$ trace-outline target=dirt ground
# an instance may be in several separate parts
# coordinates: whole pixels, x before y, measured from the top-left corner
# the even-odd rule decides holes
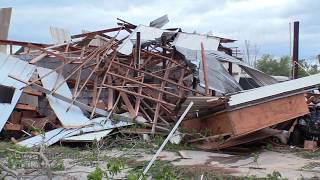
[[[319,179],[320,175],[320,152],[308,152],[293,148],[288,147],[284,148],[278,148],[268,149],[264,148],[257,150],[247,151],[240,153],[235,151],[209,152],[196,150],[174,149],[165,150],[160,155],[157,164],[153,166],[157,173],[169,173],[169,176],[175,177],[174,173],[183,170],[185,176],[179,176],[183,179],[254,179],[262,178],[269,179],[273,177],[292,179]],[[91,148],[78,148],[55,145],[47,149],[50,160],[56,160],[54,167],[54,179],[87,179],[88,175],[94,171],[98,167],[104,168],[108,166],[108,162],[117,160],[121,160],[124,166],[112,179],[127,179],[129,174],[136,169],[144,170],[143,169],[156,151],[157,147],[152,148],[148,147],[144,148],[140,146],[128,148],[127,147],[95,150]],[[48,179],[40,171],[30,171],[29,174],[23,178],[44,179]],[[22,172],[27,167],[16,167],[15,170]],[[8,160],[8,157],[2,157],[2,161]],[[170,165],[169,172],[164,166]],[[171,170],[177,168],[176,172]],[[153,179],[162,179],[160,174],[159,178]],[[10,177],[6,179],[16,179]]]

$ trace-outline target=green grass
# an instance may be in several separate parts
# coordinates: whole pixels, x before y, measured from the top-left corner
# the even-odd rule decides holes
[[[320,159],[320,150],[314,151],[315,152],[303,150],[302,151],[298,151],[297,154],[298,156],[308,159]]]

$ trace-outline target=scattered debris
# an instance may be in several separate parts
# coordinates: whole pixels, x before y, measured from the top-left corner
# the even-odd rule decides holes
[[[150,26],[142,25],[135,25],[119,19],[116,27],[90,32],[83,29],[81,34],[70,35],[69,31],[62,28],[50,27],[53,44],[38,43],[7,40],[7,32],[0,34],[0,47],[10,46],[10,55],[0,53],[0,130],[5,135],[10,132],[14,132],[14,136],[9,137],[18,145],[28,147],[49,146],[58,142],[92,142],[101,141],[114,133],[141,135],[141,139],[149,141],[157,135],[166,136],[165,140],[144,170],[143,175],[145,175],[169,140],[174,145],[186,142],[198,148],[209,150],[223,149],[272,137],[276,137],[280,143],[287,144],[292,137],[297,136],[298,130],[304,130],[308,135],[305,139],[305,149],[316,150],[320,136],[318,122],[320,118],[318,111],[320,100],[319,90],[320,78],[319,74],[298,79],[279,82],[274,78],[250,66],[234,55],[233,49],[225,45],[235,40],[203,34],[185,32],[180,28],[161,29],[170,21],[166,15],[150,22]],[[255,89],[241,86],[240,80],[243,74],[250,77]],[[11,9],[1,9],[0,14],[0,21],[10,22],[10,17],[2,18],[3,14],[11,14]],[[188,155],[179,150],[183,159],[189,159]],[[0,32],[9,28],[4,25],[0,25]],[[19,51],[13,52],[13,46],[19,47]],[[315,131],[310,131],[310,127],[315,127]],[[235,65],[239,71],[232,70]],[[17,175],[9,169],[8,173]],[[180,123],[181,127],[176,131]]]

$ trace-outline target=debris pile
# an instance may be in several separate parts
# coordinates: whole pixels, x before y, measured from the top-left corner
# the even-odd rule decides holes
[[[190,137],[188,141],[204,149],[224,148],[271,136],[287,137],[283,130],[288,131],[296,118],[310,113],[304,95],[306,91],[319,85],[320,74],[280,83],[274,78],[248,65],[235,55],[235,50],[227,45],[235,40],[210,35],[184,32],[181,28],[161,28],[169,21],[167,15],[150,22],[150,26],[138,25],[119,19],[116,27],[90,32],[85,30],[80,34],[72,35],[65,29],[51,27],[50,31],[54,44],[44,44],[1,39],[0,44],[9,46],[11,55],[0,54],[0,130],[8,132],[21,132],[29,136],[18,144],[30,147],[43,143],[50,145],[60,141],[88,142],[101,139],[110,134],[113,129],[138,124],[141,128],[135,130],[147,134],[163,133],[168,134],[192,101],[193,107],[189,108],[180,130]],[[250,76],[258,88],[244,91],[238,82],[240,73]],[[190,133],[195,131],[202,137],[196,137]],[[13,47],[20,47],[14,54]],[[39,134],[39,128],[44,134]]]

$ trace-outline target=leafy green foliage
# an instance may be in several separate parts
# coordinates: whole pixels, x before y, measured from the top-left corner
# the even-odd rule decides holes
[[[310,158],[315,159],[320,159],[320,150],[314,151],[315,152],[311,151],[306,151],[304,150],[299,152],[296,154],[302,157],[308,159],[312,159]]]
[[[121,172],[121,171],[124,167],[124,164],[122,160],[115,158],[111,159],[110,159],[107,164],[107,170],[111,176],[112,177],[117,174]]]
[[[87,175],[87,179],[90,180],[102,180],[103,177],[107,177],[107,172],[103,170],[99,167],[96,167],[96,169]]]
[[[257,67],[258,69],[270,75],[285,76],[289,76],[290,74],[290,60],[288,56],[283,56],[285,57],[280,58],[280,60],[274,58],[273,56],[269,55],[263,55],[259,61],[258,60]]]
[[[65,170],[64,162],[63,159],[59,159],[53,164],[52,169],[52,170],[57,171],[61,171]]]
[[[112,178],[123,170],[124,166],[124,164],[122,160],[117,158],[113,158],[113,159],[108,160],[107,164],[107,168],[105,170],[97,166],[96,169],[87,175],[87,179],[90,180],[100,180],[105,177],[105,178],[109,179],[109,178],[113,179]]]
[[[266,180],[287,180],[287,178],[282,178],[282,175],[279,173],[281,172],[275,171],[274,170],[272,174],[267,174]]]
[[[11,153],[13,154],[8,154],[8,156],[6,158],[7,164],[10,169],[14,169],[21,168],[23,165],[23,161],[21,157],[21,156]]]
[[[273,145],[269,143],[267,143],[266,148],[268,150],[273,150]]]
[[[145,179],[150,176],[155,180],[171,180],[186,179],[182,177],[182,172],[179,168],[175,167],[168,162],[164,161],[155,161],[153,165],[145,176],[143,176],[144,178]],[[128,179],[133,180],[137,180],[142,175],[142,171],[144,167],[145,166],[137,166],[137,167],[130,171],[130,173],[127,178]]]
[[[284,56],[279,59],[274,58],[272,55],[266,54],[267,55],[263,55],[256,65],[258,69],[266,73],[266,74],[278,76],[287,76],[287,78],[290,74],[291,68],[291,61],[289,57],[290,56]],[[299,65],[300,63],[298,74],[299,77],[304,77],[309,75],[320,73],[319,68],[317,64],[311,64],[306,61],[307,60],[301,59],[303,60],[299,60]]]

